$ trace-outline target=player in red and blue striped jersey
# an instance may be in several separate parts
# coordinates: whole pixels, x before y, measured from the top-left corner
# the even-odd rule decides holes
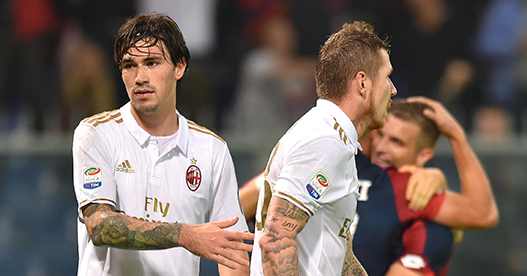
[[[495,226],[498,220],[498,212],[489,182],[484,170],[467,141],[463,129],[444,107],[437,102],[422,98],[410,102],[395,101],[389,112],[386,125],[373,135],[371,148],[372,159],[378,167],[369,163],[367,157],[357,158],[359,177],[366,185],[362,187],[357,210],[358,215],[357,226],[353,242],[355,254],[370,275],[439,275],[443,267],[447,267],[451,251],[447,249],[452,245],[452,233],[445,235],[444,229],[437,225],[423,237],[406,233],[400,238],[401,229],[416,219],[434,221],[451,227],[466,228],[489,228]],[[438,136],[438,130],[450,140],[459,172],[462,194],[449,191],[433,196],[430,202],[424,209],[417,211],[410,209],[406,194],[410,174],[398,172],[396,168],[408,165],[422,166],[433,157],[433,147]],[[398,251],[407,252],[412,249],[411,255],[419,256],[409,259],[415,261],[421,258],[425,267],[417,266],[402,255],[397,255],[396,241],[404,241]],[[438,238],[429,238],[438,233],[444,233]],[[368,149],[367,142],[361,141],[363,148]],[[440,246],[431,241],[441,241]],[[386,169],[385,175],[379,167]],[[416,189],[411,183],[410,190]],[[437,134],[433,134],[435,126]]]
[[[422,219],[433,220],[443,202],[444,195],[435,196],[423,210],[416,212],[411,210],[405,197],[405,193],[410,173],[399,173],[395,167],[384,170],[378,166],[371,163],[368,157],[361,153],[355,158],[361,185],[361,195],[358,200],[357,213],[354,222],[356,227],[353,239],[354,252],[370,276],[375,275],[385,275],[398,256],[396,250],[404,227],[413,221]],[[452,245],[452,239],[444,241]],[[440,226],[449,232],[451,230],[444,226]]]

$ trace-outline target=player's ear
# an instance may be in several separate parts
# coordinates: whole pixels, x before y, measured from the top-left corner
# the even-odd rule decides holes
[[[424,147],[426,148],[421,149],[417,156],[416,163],[416,164],[418,167],[422,167],[433,157],[435,153],[433,148],[429,147]]]
[[[363,71],[359,71],[353,80],[357,86],[360,97],[365,99],[367,96],[367,78],[368,80],[366,73]]]
[[[182,78],[186,70],[187,64],[184,58],[181,61],[176,64],[174,72],[175,76],[176,79],[178,80]]]

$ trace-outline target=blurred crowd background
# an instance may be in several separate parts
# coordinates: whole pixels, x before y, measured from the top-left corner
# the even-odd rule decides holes
[[[179,24],[191,53],[189,69],[178,92],[178,110],[188,118],[216,132],[226,140],[232,152],[240,185],[262,170],[273,146],[290,125],[316,103],[314,76],[316,54],[327,37],[347,22],[362,20],[374,25],[379,36],[388,38],[391,44],[392,80],[398,90],[397,99],[420,94],[441,101],[458,119],[466,130],[491,179],[501,214],[501,223],[493,230],[467,231],[463,242],[456,247],[450,275],[527,275],[527,108],[523,108],[527,101],[527,1],[522,0],[55,0],[0,0],[0,157],[0,275],[75,275],[77,264],[76,225],[77,207],[72,185],[71,142],[73,130],[81,119],[99,112],[118,108],[128,100],[118,69],[113,60],[113,44],[116,32],[126,19],[139,13],[155,11],[167,13]],[[455,166],[446,140],[440,140],[435,157],[429,165],[444,169],[452,189],[460,189]]]

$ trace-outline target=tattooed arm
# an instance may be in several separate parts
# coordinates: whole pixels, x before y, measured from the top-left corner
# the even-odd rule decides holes
[[[251,251],[253,246],[243,243],[243,240],[253,240],[254,234],[222,230],[237,223],[238,217],[228,220],[197,225],[189,225],[178,223],[164,223],[148,222],[136,219],[116,212],[112,206],[104,204],[89,204],[83,208],[84,221],[93,244],[97,246],[108,246],[125,249],[139,249],[143,250],[154,249],[163,249],[182,246],[194,254],[217,262],[231,269],[237,269],[237,264],[247,267],[250,263],[235,252],[239,251]]]
[[[306,224],[309,218],[305,212],[286,200],[278,197],[273,196],[271,199],[266,219],[264,232],[259,241],[262,253],[262,264],[265,275],[278,275],[282,276],[291,275],[298,275],[298,252],[296,242],[296,237]]]
[[[353,250],[351,233],[348,233],[347,240],[347,249],[344,261],[342,272],[342,276],[367,276],[367,274],[365,270],[362,266],[361,264],[354,254]]]

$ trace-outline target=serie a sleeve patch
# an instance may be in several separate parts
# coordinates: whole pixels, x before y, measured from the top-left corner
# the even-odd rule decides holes
[[[102,186],[102,171],[101,167],[96,166],[92,166],[92,167],[85,168],[83,171],[83,188],[88,189],[94,189]]]
[[[308,190],[309,195],[315,199],[318,199],[324,194],[331,184],[330,180],[329,179],[323,172],[319,171],[317,171],[317,172],[311,179],[306,186],[307,192]]]

